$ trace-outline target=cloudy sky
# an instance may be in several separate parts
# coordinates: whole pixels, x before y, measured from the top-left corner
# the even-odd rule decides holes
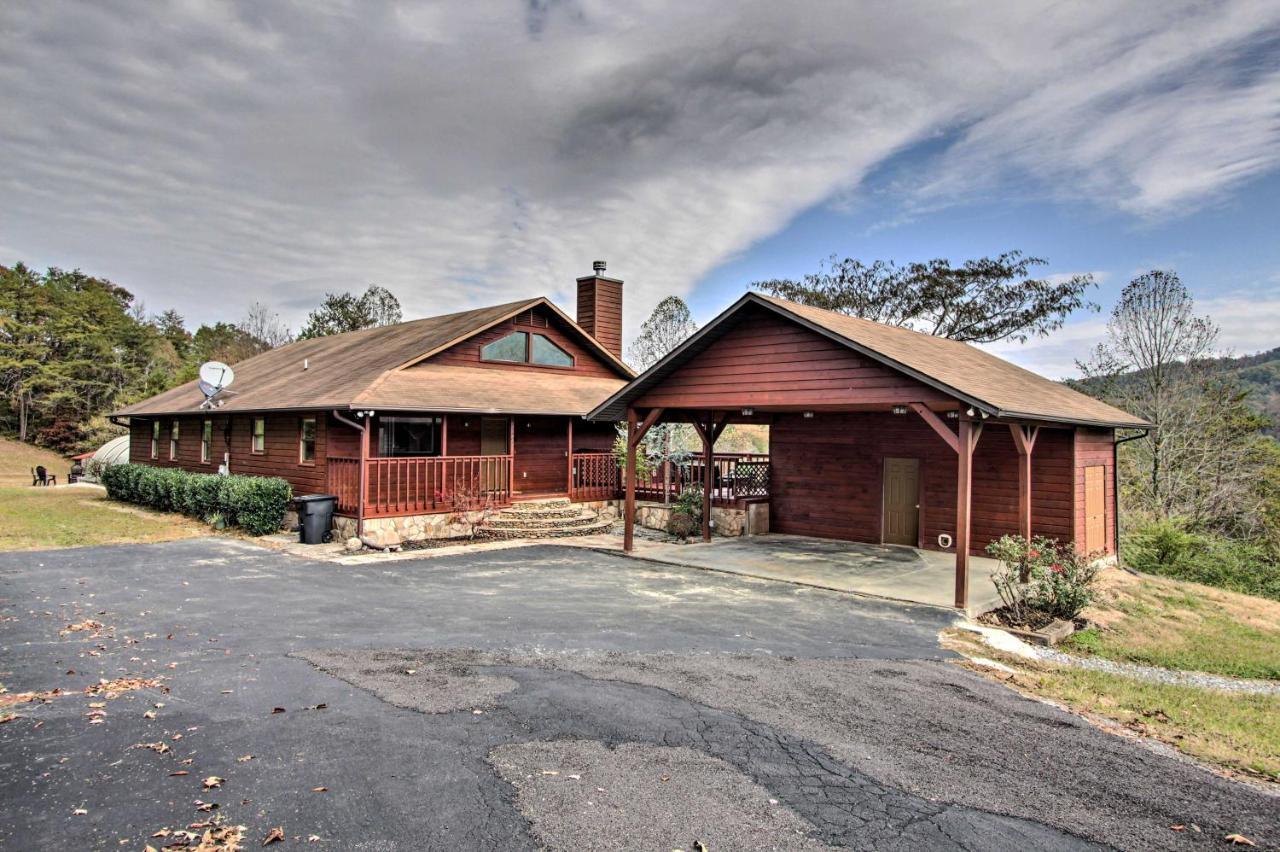
[[[295,327],[324,292],[382,284],[400,296],[408,318],[540,294],[569,305],[574,279],[602,257],[626,285],[628,334],[662,295],[680,294],[707,320],[757,278],[803,275],[829,254],[906,261],[941,256],[957,260],[1015,248],[1050,259],[1049,273],[1094,272],[1106,306],[1132,274],[1156,266],[1178,270],[1238,353],[1280,345],[1280,3],[1270,0],[1227,2],[729,3],[486,0],[478,3],[272,2],[76,2],[7,0],[0,10],[0,261],[82,268],[130,288],[154,311],[175,306],[191,323],[239,318],[247,301],[264,300]],[[998,351],[1052,375],[1063,375],[1101,331],[1101,318],[1084,314],[1051,340]]]

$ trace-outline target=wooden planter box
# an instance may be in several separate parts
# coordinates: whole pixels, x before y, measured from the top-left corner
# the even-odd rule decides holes
[[[1002,628],[1009,633],[1027,642],[1043,646],[1053,646],[1058,644],[1076,631],[1075,624],[1071,621],[1058,619],[1038,630],[1032,631],[1009,627]]]

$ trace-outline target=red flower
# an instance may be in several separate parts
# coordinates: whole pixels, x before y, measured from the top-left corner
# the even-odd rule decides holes
[[[1061,564],[1055,563],[1051,565],[1051,569],[1056,573],[1061,574],[1065,574],[1065,570]]]
[[[1029,558],[1038,558],[1040,554],[1038,550],[1030,549],[1028,553]]]

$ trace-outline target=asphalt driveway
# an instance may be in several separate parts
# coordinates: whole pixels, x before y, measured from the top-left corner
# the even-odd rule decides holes
[[[1092,728],[1070,715],[1017,696],[949,663],[935,640],[946,614],[747,578],[656,566],[569,548],[546,546],[438,559],[339,568],[216,537],[161,544],[0,555],[0,680],[10,692],[63,690],[45,700],[4,708],[20,716],[0,726],[0,846],[13,849],[162,847],[179,839],[172,831],[216,817],[247,827],[243,841],[253,848],[277,825],[287,844],[339,849],[693,848],[696,840],[711,848],[1170,848],[1219,845],[1227,832],[1280,844],[1280,800]],[[158,679],[113,699],[81,690],[122,676]]]

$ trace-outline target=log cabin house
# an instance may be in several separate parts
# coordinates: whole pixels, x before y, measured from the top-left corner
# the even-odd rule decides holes
[[[328,493],[338,496],[339,527],[345,535],[363,531],[366,523],[430,534],[431,521],[464,509],[510,506],[514,501],[553,497],[600,501],[616,496],[615,425],[582,417],[634,375],[622,361],[622,281],[603,276],[604,264],[597,262],[594,274],[578,279],[576,322],[544,297],[292,343],[235,364],[235,382],[208,407],[195,381],[114,412],[113,419],[129,424],[131,462],[214,473],[225,463],[231,473],[283,477],[297,494]]]
[[[749,292],[663,359],[600,404],[588,417],[599,422],[628,421],[628,474],[634,470],[636,447],[647,430],[658,422],[690,422],[703,440],[703,536],[710,538],[714,504],[742,478],[714,459],[714,443],[728,423],[769,423],[768,528],[773,532],[955,552],[955,606],[967,608],[969,558],[1005,533],[1050,537],[1100,555],[1115,553],[1117,513],[1115,475],[1117,429],[1150,429],[1148,422],[1009,363],[974,346]],[[637,497],[634,476],[626,475],[624,550],[632,550]]]

